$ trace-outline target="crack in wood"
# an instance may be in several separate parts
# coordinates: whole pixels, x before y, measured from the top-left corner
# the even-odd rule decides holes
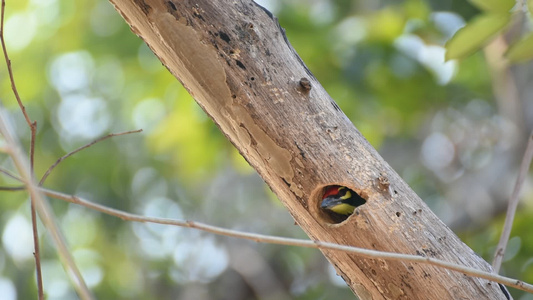
[[[152,7],[147,4],[146,4],[144,0],[133,0],[136,5],[140,8],[145,15],[149,15],[152,10]]]

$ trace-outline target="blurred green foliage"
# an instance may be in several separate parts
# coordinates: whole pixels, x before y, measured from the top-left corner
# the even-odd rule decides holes
[[[189,219],[251,232],[305,238],[283,206],[185,91],[105,0],[7,0],[5,32],[18,89],[31,117],[38,122],[35,174],[40,177],[57,158],[105,134],[143,128],[143,133],[117,137],[97,144],[62,162],[45,183],[46,187],[78,195],[114,208],[152,216]],[[261,2],[275,13],[299,55],[360,131],[437,214],[477,252],[490,262],[503,223],[504,201],[510,194],[529,128],[533,128],[533,105],[530,100],[531,65],[522,64],[509,71],[520,97],[516,102],[493,93],[500,83],[486,57],[479,51],[459,61],[445,61],[444,44],[463,26],[481,14],[470,2],[453,0],[441,1],[304,0],[290,1],[274,0]],[[215,236],[191,230],[127,222],[57,200],[51,200],[55,213],[89,285],[99,299],[351,299],[353,295],[317,250],[259,244]],[[0,293],[7,299],[36,299],[28,198],[23,192],[0,192]],[[533,282],[533,242],[528,232],[533,211],[530,177],[502,273]],[[45,291],[50,299],[77,299],[67,279],[48,236],[40,227]],[[29,132],[12,95],[5,67],[0,70],[0,97],[24,146],[29,144]],[[1,168],[14,169],[6,154],[0,156]],[[0,186],[15,186],[18,182],[0,175]],[[519,291],[510,290],[516,299],[533,299]]]

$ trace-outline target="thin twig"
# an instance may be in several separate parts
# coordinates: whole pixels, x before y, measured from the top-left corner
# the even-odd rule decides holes
[[[37,215],[35,207],[35,199],[31,195],[31,212],[32,228],[34,247],[34,252],[36,271],[38,298],[40,300],[44,300],[44,293],[41,268],[40,251],[39,240],[37,222]]]
[[[44,293],[42,275],[41,266],[40,251],[40,247],[38,231],[37,222],[37,216],[35,206],[35,200],[33,196],[30,196],[31,203],[30,208],[31,212],[32,228],[34,247],[34,254],[35,260],[36,270],[38,297],[39,300],[44,300]],[[34,178],[34,167],[35,147],[35,143],[37,123],[35,120],[30,127],[31,131],[30,148],[30,173],[32,178]]]
[[[92,295],[86,284],[67,247],[63,236],[55,222],[56,218],[52,211],[48,202],[39,191],[36,183],[31,175],[28,161],[22,151],[18,141],[12,133],[13,131],[9,126],[4,115],[3,111],[0,111],[0,132],[4,137],[8,149],[7,153],[10,155],[30,195],[34,201],[35,207],[43,224],[52,237],[57,248],[58,254],[66,270],[67,275],[69,276],[80,298],[84,300],[93,299]]]
[[[20,182],[23,182],[23,180],[9,171],[5,169],[0,167],[0,173],[1,173],[7,176]],[[3,191],[19,191],[26,190],[26,187],[24,186],[17,186],[13,187],[0,187],[0,190]]]
[[[19,177],[15,175],[9,171],[3,168],[0,168],[0,173],[2,173],[9,177],[18,181],[21,181],[22,183],[22,179]]]
[[[31,122],[31,121],[22,102],[16,87],[11,64],[5,43],[4,32],[5,0],[2,0],[0,23],[0,40],[10,79],[11,87],[20,108],[29,127],[31,132],[30,153],[30,170],[33,177],[34,156],[35,138],[36,134],[37,122]],[[32,228],[34,244],[34,251],[36,270],[38,297],[39,300],[44,300],[44,293],[43,288],[41,266],[40,259],[39,238],[38,236],[37,219],[34,200],[31,196],[31,210]]]
[[[499,272],[505,252],[512,228],[514,218],[519,201],[519,196],[533,158],[533,130],[529,137],[526,149],[521,163],[518,177],[515,184],[514,189],[509,200],[505,222],[495,254],[492,265],[495,273]]]
[[[0,173],[1,173],[9,177],[18,181],[22,182],[22,179],[21,179],[7,170],[0,167]],[[0,187],[0,190],[5,191],[19,191],[26,190],[26,187],[24,186],[17,186],[13,187]]]
[[[60,158],[52,165],[49,168],[45,173],[41,179],[39,183],[40,186],[42,186],[47,178],[56,166],[64,160],[69,157],[84,149],[85,149],[99,142],[107,139],[112,137],[124,135],[129,134],[142,132],[142,129],[137,129],[139,130],[135,130],[118,133],[112,133],[97,139],[83,146],[78,148],[75,150],[68,153]]]
[[[8,187],[4,187],[0,186],[0,191],[22,191],[26,190],[26,187],[24,186]]]
[[[452,270],[475,277],[479,277],[496,282],[528,292],[533,293],[533,285],[514,279],[460,265],[439,260],[428,257],[387,252],[378,251],[349,246],[326,242],[279,237],[243,232],[214,226],[192,221],[142,216],[125,212],[94,203],[79,197],[62,193],[39,187],[38,190],[47,196],[58,199],[81,205],[124,220],[139,222],[145,222],[193,228],[216,234],[266,243],[288,245],[310,248],[333,250],[347,252],[366,257],[429,264]]]
[[[36,133],[37,123],[35,120],[30,126],[31,131],[30,146],[30,167],[32,178],[34,175],[34,165],[35,147],[35,143]]]
[[[11,62],[9,58],[4,38],[4,22],[5,4],[5,0],[2,0],[1,14],[0,21],[0,42],[3,50],[4,56],[6,63],[11,84],[11,87],[20,108],[29,127],[32,128],[33,123],[30,119],[23,104],[19,95],[16,87],[12,69]]]

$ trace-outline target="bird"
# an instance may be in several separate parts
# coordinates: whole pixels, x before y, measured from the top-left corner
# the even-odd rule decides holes
[[[355,192],[345,186],[333,185],[326,188],[322,198],[322,201],[320,206],[323,210],[347,217],[353,213],[356,207],[360,206],[366,203],[366,200],[364,199]]]

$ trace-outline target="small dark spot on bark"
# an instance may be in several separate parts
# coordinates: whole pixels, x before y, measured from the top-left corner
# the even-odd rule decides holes
[[[304,89],[302,90],[309,92],[311,90],[312,86],[309,80],[309,79],[305,78],[301,78],[299,82],[300,86]]]
[[[335,110],[340,111],[342,110],[340,108],[337,104],[337,103],[332,100],[331,103]]]
[[[423,249],[423,252],[427,255],[432,256],[430,257],[435,257],[437,256],[437,252],[435,250],[431,249]]]
[[[283,178],[282,177],[283,182],[289,187],[290,187],[290,184]]]
[[[404,286],[405,286],[410,289],[412,289],[410,284],[402,280]]]
[[[232,55],[235,53],[233,50],[230,50],[229,54]]]
[[[250,80],[253,81],[255,80],[255,77],[250,77]]]
[[[296,147],[299,149],[299,152],[303,159],[304,158],[305,160],[306,156],[305,158],[305,153],[301,147],[295,142]]]
[[[168,1],[167,3],[167,7],[174,11],[177,11],[177,7],[175,5],[172,1]]]
[[[238,60],[236,60],[237,67],[238,65],[241,69],[246,70],[246,68],[242,62]]]
[[[372,268],[371,272],[373,276],[376,276],[377,274],[377,272],[373,269]]]
[[[196,12],[194,12],[193,15],[195,17],[199,19],[200,19],[200,20],[205,22],[205,20],[202,15],[201,15]]]
[[[400,212],[396,212],[396,216],[399,217],[401,216],[401,213]]]
[[[269,49],[266,49],[265,52],[266,57],[267,56],[271,56],[271,53]]]
[[[234,95],[230,96],[234,99],[236,98],[236,95]]]
[[[229,43],[231,39],[230,38],[227,34],[221,31],[219,31],[219,35],[221,39],[227,43]]]

